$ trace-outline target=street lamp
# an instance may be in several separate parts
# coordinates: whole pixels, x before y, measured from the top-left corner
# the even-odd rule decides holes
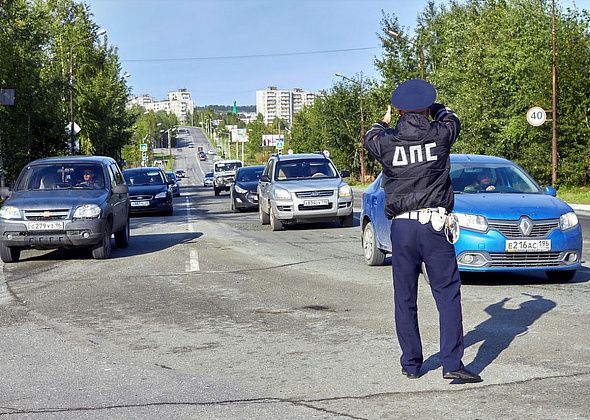
[[[388,33],[393,36],[396,37],[401,40],[404,40],[418,49],[420,53],[421,75],[421,79],[425,80],[424,79],[424,47],[421,45],[416,44],[415,42],[403,36],[400,33],[390,30],[389,29]]]
[[[364,148],[362,145],[362,141],[364,134],[364,127],[363,104],[363,92],[362,75],[360,81],[355,80],[345,76],[339,73],[335,73],[335,75],[341,78],[359,86],[360,90],[359,98],[360,110],[360,143],[361,145],[359,154],[361,177],[361,182],[364,183],[365,181],[365,171],[364,152]]]
[[[70,58],[70,78],[69,82],[70,88],[70,142],[71,154],[75,153],[74,113],[74,91],[73,60],[73,48],[89,40],[102,35],[106,34],[107,30],[101,27],[97,32],[75,43],[70,44],[69,48]]]
[[[552,186],[556,188],[557,178],[557,147],[556,130],[557,122],[556,99],[556,33],[555,10],[555,0],[552,0],[552,140],[551,169]]]

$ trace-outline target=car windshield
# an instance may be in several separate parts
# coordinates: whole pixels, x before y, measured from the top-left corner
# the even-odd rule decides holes
[[[264,168],[252,168],[242,167],[237,173],[236,177],[238,182],[253,182],[258,181],[262,173]]]
[[[215,172],[233,171],[241,167],[243,163],[239,162],[228,162],[224,163],[216,163],[215,166]]]
[[[453,187],[454,193],[542,193],[542,191],[533,179],[523,170],[517,166],[509,163],[487,164],[461,163],[452,163],[451,168],[450,175]]]
[[[213,178],[213,172],[209,172],[205,174],[205,177],[208,178]]]
[[[105,187],[103,172],[101,166],[96,164],[89,164],[56,163],[40,165],[30,166],[25,169],[14,187],[16,191],[53,190],[58,189],[104,189]]]
[[[143,171],[124,171],[123,175],[124,175],[127,184],[132,186],[159,185],[165,185],[166,181],[163,176],[163,172],[156,170],[147,170]]]
[[[172,181],[176,182],[176,175],[174,173],[170,172],[166,172],[166,175],[169,180]]]
[[[275,174],[276,174],[275,178],[280,181],[284,181],[298,179],[311,179],[334,178],[338,176],[338,174],[332,163],[326,159],[308,159],[304,160],[297,160],[279,161],[276,166]]]

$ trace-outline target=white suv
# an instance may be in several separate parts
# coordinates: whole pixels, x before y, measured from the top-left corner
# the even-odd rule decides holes
[[[263,225],[270,224],[273,231],[281,230],[285,224],[318,221],[339,221],[343,227],[353,227],[353,199],[352,188],[341,179],[349,176],[349,171],[338,172],[333,162],[322,154],[292,154],[290,155],[275,155],[270,158],[259,181],[258,188],[260,221]]]

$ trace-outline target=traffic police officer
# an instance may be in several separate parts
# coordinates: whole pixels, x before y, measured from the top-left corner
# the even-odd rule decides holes
[[[446,237],[443,227],[446,221],[446,215],[452,211],[454,202],[453,191],[449,175],[450,165],[450,148],[460,133],[460,121],[453,111],[441,104],[435,103],[436,91],[431,84],[423,80],[409,80],[400,84],[392,94],[391,103],[399,112],[400,116],[394,129],[389,126],[391,118],[391,105],[381,121],[374,124],[363,138],[363,145],[383,167],[383,186],[386,198],[385,209],[386,216],[392,220],[391,231],[393,280],[396,330],[402,353],[401,358],[402,374],[411,379],[419,378],[423,355],[417,315],[417,287],[421,265],[424,261],[439,314],[440,332],[440,358],[443,369],[443,378],[466,382],[481,382],[480,376],[464,368],[462,360],[464,350],[459,276],[453,244]]]

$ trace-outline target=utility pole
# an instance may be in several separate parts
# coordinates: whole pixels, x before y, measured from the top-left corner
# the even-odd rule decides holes
[[[552,185],[555,189],[557,181],[557,144],[556,133],[557,121],[556,98],[556,40],[555,7],[555,0],[552,0],[552,139],[551,170]]]

